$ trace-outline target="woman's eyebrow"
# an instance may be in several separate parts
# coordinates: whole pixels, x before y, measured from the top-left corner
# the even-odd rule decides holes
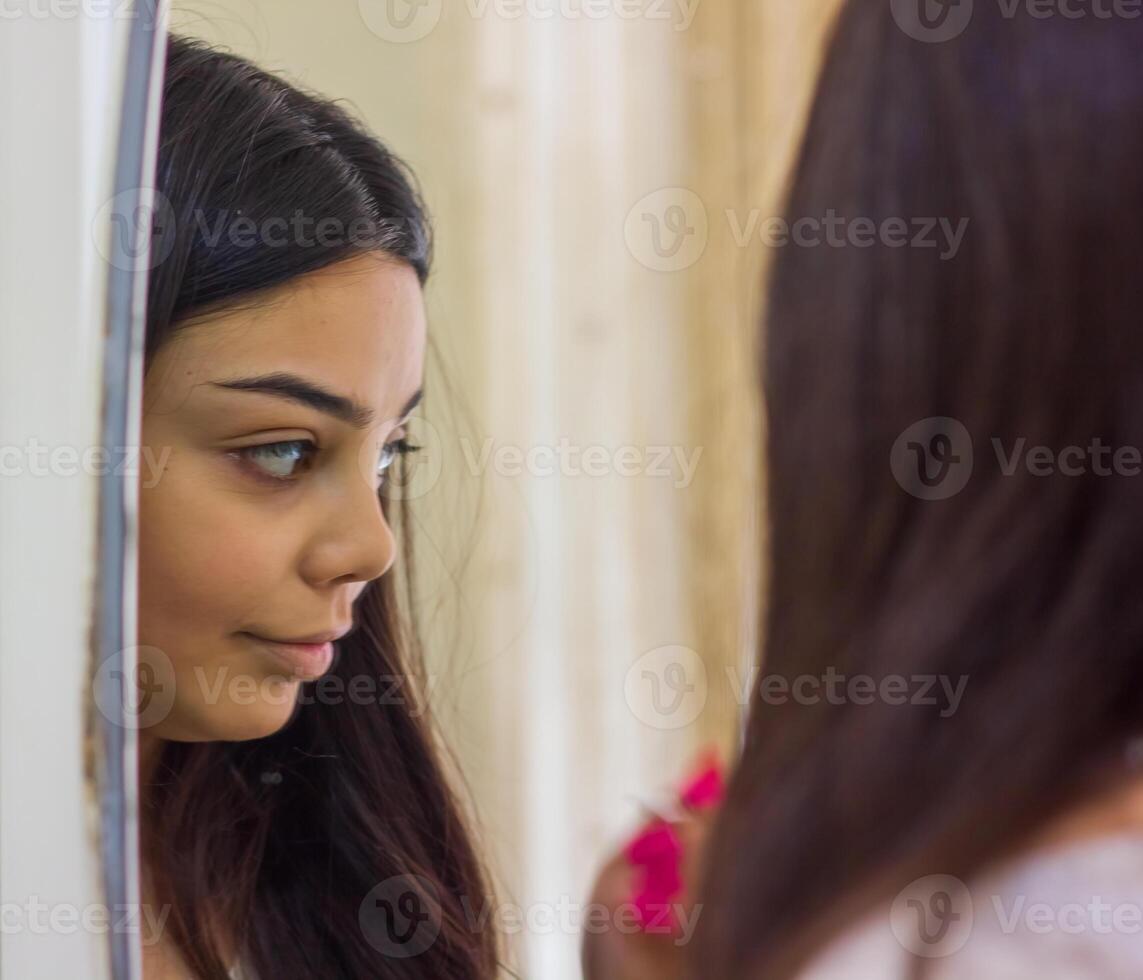
[[[208,382],[213,386],[234,390],[262,392],[295,401],[334,417],[359,429],[367,428],[375,418],[373,410],[356,402],[348,397],[334,393],[317,383],[288,372],[276,372],[253,377]],[[408,401],[398,417],[402,419],[412,411],[423,397],[423,389],[419,389]]]

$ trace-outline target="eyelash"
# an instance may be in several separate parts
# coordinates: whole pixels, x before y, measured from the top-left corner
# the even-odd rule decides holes
[[[287,440],[278,442],[245,447],[236,451],[236,455],[257,469],[257,477],[275,484],[290,484],[298,481],[299,476],[280,477],[271,474],[254,462],[255,458],[269,451],[292,447],[303,447],[307,453],[298,463],[307,462],[312,465],[313,459],[318,451],[318,446],[311,440]],[[412,444],[404,437],[384,445],[383,449],[393,454],[393,458],[382,473],[382,479],[397,457],[418,451],[423,447]]]

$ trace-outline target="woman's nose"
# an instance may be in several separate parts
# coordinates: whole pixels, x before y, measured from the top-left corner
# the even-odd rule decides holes
[[[368,581],[381,577],[392,567],[396,557],[397,548],[395,536],[383,508],[376,484],[370,485],[354,474],[349,474],[321,505],[328,510],[321,522],[321,530],[309,557],[307,577],[317,585],[340,581]]]

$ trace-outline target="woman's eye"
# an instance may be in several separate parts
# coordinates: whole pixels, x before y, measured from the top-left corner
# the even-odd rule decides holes
[[[386,472],[398,456],[418,451],[422,447],[410,444],[405,437],[383,445],[381,456],[378,463],[377,474],[383,482]]]
[[[237,455],[254,465],[270,479],[284,483],[296,480],[312,463],[318,447],[310,440],[291,440],[244,448],[237,451]],[[417,451],[422,447],[411,444],[403,438],[383,445],[377,468],[377,475],[383,481],[386,472],[398,456]]]
[[[272,479],[287,482],[297,478],[296,466],[300,463],[309,464],[318,447],[311,440],[293,440],[250,447],[238,451],[239,455],[262,470]]]

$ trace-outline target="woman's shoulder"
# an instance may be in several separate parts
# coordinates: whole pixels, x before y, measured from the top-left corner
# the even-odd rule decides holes
[[[1143,975],[1143,829],[1088,838],[1039,850],[998,868],[970,886],[971,920],[962,948],[935,962],[929,973],[933,980],[951,980],[984,975],[997,978],[1043,978],[1135,980]]]
[[[925,980],[975,980],[986,975],[990,980],[1136,980],[1143,975],[1143,830],[1133,829],[1041,848],[1008,860],[968,884],[944,875],[919,880],[898,895],[893,903],[869,915],[829,945],[798,980],[890,980],[914,975],[915,960],[925,960]]]

